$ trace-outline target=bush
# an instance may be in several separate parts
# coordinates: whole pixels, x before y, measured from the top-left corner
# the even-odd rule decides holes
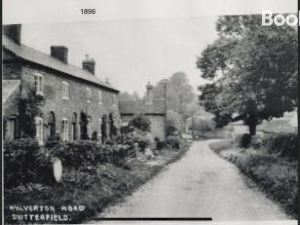
[[[287,157],[295,159],[297,159],[297,146],[298,134],[292,133],[281,133],[279,134],[273,134],[263,139],[263,144],[267,149],[270,154],[274,154],[279,155],[283,157]]]
[[[151,122],[146,116],[142,115],[138,115],[136,116],[130,121],[129,122],[128,126],[132,126],[139,129],[143,131],[150,131],[151,129]]]
[[[166,143],[165,142],[160,140],[160,138],[156,137],[154,139],[156,144],[156,148],[157,150],[161,150],[166,147]]]
[[[124,164],[125,157],[127,156],[126,152],[129,147],[126,145],[114,145],[110,143],[108,144],[101,144],[97,142],[93,141],[83,140],[77,140],[79,141],[62,142],[58,145],[51,149],[51,153],[52,155],[61,159],[64,166],[68,168],[73,168],[77,170],[86,168],[90,166],[95,166],[99,163],[112,163],[119,166]]]
[[[251,143],[251,135],[249,134],[243,134],[240,139],[239,142],[239,146],[242,148],[249,148]]]
[[[180,148],[180,141],[179,137],[175,136],[172,136],[170,135],[166,137],[166,144],[170,146],[171,148],[178,149]]]
[[[47,141],[46,142],[46,147],[50,149],[53,148],[53,147],[61,142],[61,138],[60,133],[57,132],[54,136],[52,136],[48,137]]]
[[[92,134],[92,136],[91,140],[95,141],[99,141],[98,134],[95,130]]]
[[[4,147],[4,175],[5,185],[8,187],[12,187],[17,186],[20,184],[24,184],[32,182],[39,182],[46,183],[50,182],[49,176],[44,176],[46,171],[49,175],[49,170],[51,161],[51,157],[43,152],[40,148],[37,141],[33,139],[29,138],[27,139],[21,139],[5,142]]]

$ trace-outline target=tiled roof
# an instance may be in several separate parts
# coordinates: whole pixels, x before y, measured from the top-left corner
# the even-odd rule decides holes
[[[90,82],[115,92],[120,92],[108,84],[100,80],[94,75],[90,74],[89,72],[85,71],[79,67],[70,64],[66,64],[48,55],[33,48],[21,44],[17,44],[5,35],[2,35],[3,47],[12,52],[17,56],[25,60],[44,66],[64,73],[76,78]]]
[[[153,104],[148,104],[150,105],[145,104],[144,101],[140,100],[127,100],[125,101],[120,101],[119,103],[119,107],[120,113],[124,115],[125,114],[131,115],[138,114],[165,114],[164,100],[154,100]]]
[[[2,99],[4,104],[6,101],[17,88],[19,86],[20,82],[20,80],[2,80]]]

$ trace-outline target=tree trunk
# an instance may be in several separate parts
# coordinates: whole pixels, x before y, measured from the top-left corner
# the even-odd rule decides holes
[[[253,121],[252,120],[249,124],[249,134],[252,136],[256,135],[256,129],[257,123]]]

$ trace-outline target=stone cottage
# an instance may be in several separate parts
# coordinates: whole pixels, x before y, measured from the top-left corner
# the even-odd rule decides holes
[[[5,121],[4,132],[4,140],[9,140],[22,137],[22,132],[19,119],[20,112],[18,106],[18,99],[26,98],[28,93],[29,89],[33,89],[36,94],[44,97],[44,103],[42,107],[42,116],[35,118],[36,133],[36,137],[41,145],[45,143],[47,139],[59,133],[63,140],[89,139],[96,136],[100,140],[105,141],[112,137],[120,123],[120,117],[118,107],[118,95],[119,91],[107,83],[100,80],[95,73],[95,61],[87,56],[82,63],[82,68],[72,65],[68,63],[68,48],[64,46],[51,46],[49,55],[27,46],[21,44],[21,25],[8,25],[3,27],[3,75],[2,79],[3,93],[3,120]]]
[[[167,112],[166,101],[166,84],[163,85],[163,90],[164,96],[161,96],[161,98],[154,98],[153,91],[153,87],[149,82],[146,87],[146,94],[143,100],[127,100],[119,102],[119,108],[123,127],[126,127],[131,119],[136,115],[141,114],[145,115],[149,119],[151,123],[151,133],[153,137],[157,137],[161,140],[165,140],[166,130],[166,116]]]

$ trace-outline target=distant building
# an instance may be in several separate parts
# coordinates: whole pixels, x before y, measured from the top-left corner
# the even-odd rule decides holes
[[[68,48],[64,46],[51,46],[51,54],[48,55],[37,50],[21,44],[21,25],[9,25],[3,27],[3,107],[3,119],[5,120],[4,133],[4,139],[8,140],[22,137],[22,132],[19,128],[20,123],[19,118],[19,111],[17,101],[18,98],[26,98],[29,87],[33,87],[37,95],[44,96],[45,103],[42,108],[43,116],[36,119],[36,137],[42,146],[48,138],[60,133],[62,140],[88,139],[97,133],[98,139],[104,141],[111,138],[113,134],[111,128],[120,124],[120,117],[118,107],[118,93],[120,92],[109,84],[99,80],[95,74],[95,61],[86,57],[82,64],[82,68],[72,65],[68,63]]]
[[[158,99],[154,98],[153,91],[153,87],[149,82],[146,88],[146,94],[143,100],[127,100],[119,102],[119,108],[122,122],[122,126],[127,126],[129,121],[136,115],[141,114],[145,115],[151,122],[151,132],[154,137],[157,137],[163,140],[165,139],[166,107],[166,100],[165,95]],[[166,93],[166,83],[163,87],[164,89],[164,93]]]

